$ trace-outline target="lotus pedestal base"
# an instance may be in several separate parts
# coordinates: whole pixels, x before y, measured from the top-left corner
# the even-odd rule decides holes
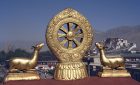
[[[70,62],[66,63],[58,63],[56,67],[54,78],[57,80],[73,80],[82,79],[88,76],[85,64],[82,62]]]

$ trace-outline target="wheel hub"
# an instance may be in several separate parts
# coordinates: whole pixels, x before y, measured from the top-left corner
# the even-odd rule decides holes
[[[75,34],[71,31],[69,31],[66,36],[68,40],[73,40],[75,36]]]

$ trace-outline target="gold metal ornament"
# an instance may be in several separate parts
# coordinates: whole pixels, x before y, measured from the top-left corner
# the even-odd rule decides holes
[[[46,40],[47,44],[50,49],[58,59],[60,63],[57,64],[55,72],[54,77],[56,80],[73,80],[80,79],[84,78],[88,76],[85,64],[82,62],[82,58],[85,56],[85,52],[90,48],[93,40],[93,31],[91,26],[85,17],[76,11],[70,8],[67,8],[58,14],[50,21],[46,34]]]
[[[131,76],[130,73],[129,74],[125,68],[125,65],[124,58],[120,56],[110,57],[106,57],[104,48],[105,48],[103,44],[104,43],[95,43],[96,47],[99,49],[100,55],[100,59],[102,66],[103,64],[103,68],[102,72],[99,72],[99,76],[102,77],[130,77]]]
[[[37,66],[38,55],[40,50],[44,45],[44,43],[40,43],[42,44],[38,44],[35,46],[33,46],[34,50],[34,52],[31,59],[21,58],[15,58],[11,60],[10,61],[10,69],[8,74],[5,79],[5,83],[6,81],[15,80],[29,80],[40,79],[39,75],[37,73],[34,68],[35,68],[36,64]]]

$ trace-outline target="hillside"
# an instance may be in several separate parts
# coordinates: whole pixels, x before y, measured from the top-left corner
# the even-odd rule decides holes
[[[136,43],[137,47],[137,50],[140,50],[140,25],[138,26],[131,27],[129,26],[124,26],[112,29],[109,30],[105,32],[96,32],[95,35],[96,39],[95,37],[95,42],[97,42],[103,40],[104,40],[109,37],[114,38],[116,37],[126,39],[128,40],[128,42]]]
[[[112,29],[108,30],[105,32],[97,31],[95,28],[95,32],[94,41],[93,43],[104,40],[109,37],[109,38],[113,38],[117,37],[120,38],[127,39],[129,43],[136,43],[137,45],[137,50],[140,50],[140,25],[138,26],[132,26],[134,27],[126,26],[119,27]],[[26,49],[28,51],[33,51],[31,48],[31,46],[36,44],[40,42],[44,42],[45,44],[45,45],[41,51],[45,51],[49,49],[48,48],[46,44],[45,39],[42,41],[14,41],[4,42],[0,42],[0,50],[4,50],[3,49],[7,51],[9,49],[14,49],[19,48]],[[93,46],[94,48],[94,43]]]

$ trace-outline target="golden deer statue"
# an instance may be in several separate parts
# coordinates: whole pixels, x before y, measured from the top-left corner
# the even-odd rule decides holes
[[[34,52],[32,56],[32,59],[20,58],[15,58],[11,60],[10,61],[10,71],[12,71],[12,69],[17,69],[23,71],[30,70],[31,69],[35,69],[33,68],[37,65],[38,55],[40,50],[44,45],[44,43],[40,43],[42,44],[38,44],[35,46],[31,46],[34,48]]]
[[[118,55],[119,56],[106,57],[105,52],[105,48],[103,44],[104,43],[95,43],[96,47],[99,49],[100,57],[100,61],[103,66],[103,73],[101,74],[102,73],[98,74],[102,77],[126,77],[127,75],[127,77],[131,75],[125,70],[125,65],[124,58]],[[112,73],[113,72],[114,72],[116,73]],[[116,72],[115,71],[116,69]]]
[[[40,50],[44,45],[44,43],[40,43],[42,44],[38,44],[34,46],[33,45],[34,51],[31,59],[21,58],[15,58],[10,60],[10,70],[8,74],[7,75],[4,80],[5,82],[13,80],[33,80],[38,79],[36,80],[40,79],[40,76],[39,75],[34,69],[37,64],[38,56]]]
[[[112,57],[107,58],[105,54],[105,50],[104,52],[105,47],[101,44],[99,43],[95,43],[96,47],[99,49],[100,55],[100,59],[101,63],[104,67],[108,67],[112,69],[116,69],[122,67],[120,68],[124,68],[125,64],[124,63],[124,58],[120,56]]]

